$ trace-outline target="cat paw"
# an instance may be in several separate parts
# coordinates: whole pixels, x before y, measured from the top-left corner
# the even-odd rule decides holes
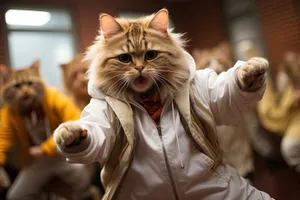
[[[83,139],[87,137],[87,131],[83,129],[77,124],[74,122],[67,122],[62,124],[55,130],[54,135],[54,140],[58,146],[62,147],[63,148],[67,146],[76,145],[78,145],[82,140]]]
[[[269,64],[267,60],[263,58],[258,57],[254,57],[250,59],[239,69],[239,70],[237,75],[240,86],[242,90],[249,91],[256,91],[264,84],[265,78],[265,73],[267,72],[269,68]]]

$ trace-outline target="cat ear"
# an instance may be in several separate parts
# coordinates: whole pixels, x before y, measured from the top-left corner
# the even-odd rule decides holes
[[[65,70],[67,68],[68,64],[60,64],[61,69]]]
[[[40,64],[40,60],[36,60],[30,67],[31,69],[37,72],[39,72]]]
[[[9,67],[3,64],[0,64],[0,75],[2,76],[6,76],[10,71]]]
[[[115,20],[115,18],[110,15],[103,13],[105,14],[101,14],[99,18],[100,22],[100,27],[103,34],[106,39],[109,38],[114,35],[119,33],[123,31],[123,29],[121,25]]]
[[[152,28],[159,31],[163,32],[167,32],[169,20],[169,16],[168,11],[167,9],[162,9],[156,13],[153,18],[150,22],[149,24],[149,28]]]

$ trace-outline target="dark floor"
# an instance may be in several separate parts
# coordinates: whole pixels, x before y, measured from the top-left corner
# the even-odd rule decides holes
[[[254,177],[253,183],[255,187],[270,194],[271,196],[277,200],[300,200],[300,174],[297,174],[294,170],[287,166],[287,165],[283,160],[271,161],[267,161],[256,154],[255,159],[256,171]]]

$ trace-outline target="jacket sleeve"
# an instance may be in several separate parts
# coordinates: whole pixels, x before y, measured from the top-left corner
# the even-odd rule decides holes
[[[67,97],[63,94],[56,90],[53,90],[53,92],[50,98],[50,101],[54,102],[51,108],[52,109],[54,109],[55,113],[59,116],[59,120],[63,123],[64,122],[70,121],[77,120],[80,118],[80,109]],[[46,141],[41,144],[41,147],[47,155],[51,156],[56,155],[57,151],[56,145],[53,139],[53,133]]]
[[[262,97],[264,93],[265,89],[266,83],[256,92],[248,92],[242,91],[238,85],[237,72],[239,68],[245,63],[239,60],[234,67],[230,68],[227,72],[223,72],[218,75],[210,69],[201,70],[196,73],[196,84],[198,92],[198,95],[203,95],[205,99],[205,103],[208,104],[214,116],[217,125],[234,125],[238,124],[240,120],[243,116],[243,112],[245,112],[249,104],[258,102]]]
[[[14,142],[14,137],[11,128],[9,124],[9,120],[7,115],[5,115],[5,112],[1,110],[0,111],[0,166],[2,166],[5,164],[6,160],[6,154],[10,149],[12,146]]]
[[[58,145],[58,150],[62,155],[66,157],[68,162],[85,163],[99,162],[102,164],[106,161],[114,145],[116,136],[115,135],[114,125],[113,124],[111,114],[106,101],[97,99],[92,99],[89,105],[85,107],[81,115],[81,119],[74,122],[87,131],[88,137],[83,141],[79,145],[71,147],[66,147],[63,149]]]

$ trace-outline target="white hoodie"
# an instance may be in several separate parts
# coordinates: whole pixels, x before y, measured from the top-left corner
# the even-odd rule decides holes
[[[180,200],[266,200],[272,199],[269,195],[254,188],[244,179],[237,174],[236,170],[226,165],[222,165],[215,170],[211,169],[214,161],[198,150],[192,140],[185,131],[181,123],[179,112],[172,102],[164,107],[161,116],[160,126],[158,128],[145,109],[137,104],[132,105],[134,122],[135,148],[132,162],[120,188],[115,196],[119,200],[167,200],[171,199]],[[215,125],[230,125],[237,124],[241,118],[247,104],[260,100],[264,92],[265,86],[255,93],[244,92],[237,86],[236,70],[244,63],[239,60],[234,67],[218,75],[210,69],[201,70],[196,72],[194,60],[188,54],[189,66],[191,73],[191,80],[194,79],[197,87],[196,96],[213,115]],[[77,123],[88,131],[88,144],[86,149],[65,152],[60,149],[58,150],[71,162],[77,162],[84,163],[99,162],[103,164],[109,156],[116,133],[115,126],[110,120],[108,105],[104,95],[90,81],[89,86],[89,92],[92,97],[90,104],[85,108],[80,119]],[[127,116],[125,112],[118,120],[122,121]]]

